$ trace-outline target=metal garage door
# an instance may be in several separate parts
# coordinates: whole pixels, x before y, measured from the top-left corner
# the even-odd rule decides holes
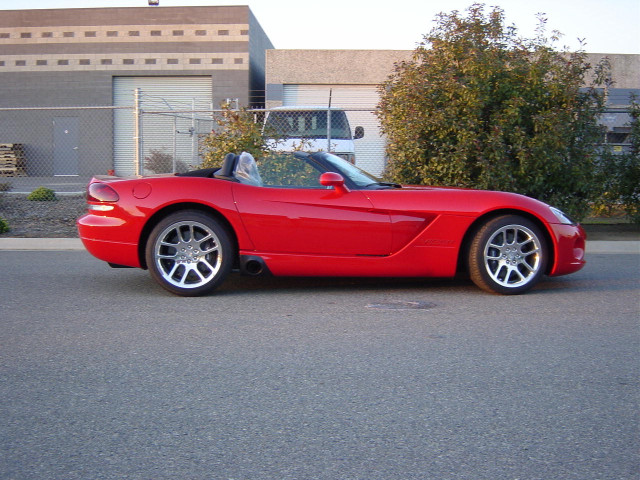
[[[352,133],[356,126],[363,126],[366,135],[361,139],[355,140],[356,165],[375,175],[380,175],[385,168],[385,140],[380,134],[378,121],[374,111],[379,99],[377,86],[349,85],[284,85],[283,106],[303,105],[308,106],[328,106],[331,98],[331,106],[346,109]]]
[[[113,90],[114,106],[133,106],[135,101],[135,90],[140,89],[140,108],[143,112],[140,123],[140,172],[144,172],[143,167],[145,157],[150,157],[154,150],[171,156],[175,161],[187,166],[196,166],[199,162],[198,153],[197,114],[192,111],[206,111],[212,109],[212,78],[208,76],[176,76],[174,77],[114,77]],[[135,142],[135,128],[134,115],[132,109],[117,109],[114,114],[114,164],[117,175],[130,175],[136,173]]]

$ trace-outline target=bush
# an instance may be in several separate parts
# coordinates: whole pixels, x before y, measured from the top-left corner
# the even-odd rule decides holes
[[[27,200],[34,201],[57,201],[56,195],[54,191],[48,188],[41,186],[32,191],[27,197]]]
[[[575,217],[583,217],[600,192],[596,174],[597,145],[601,134],[597,121],[603,106],[603,98],[596,87],[609,84],[609,69],[606,61],[592,68],[584,52],[558,52],[552,47],[559,37],[555,32],[550,41],[546,37],[543,16],[535,39],[521,39],[515,27],[505,27],[503,11],[496,7],[486,15],[483,5],[476,4],[469,8],[465,18],[456,11],[439,16],[437,25],[416,50],[411,60],[399,63],[380,90],[379,114],[383,133],[387,135],[388,178],[394,182],[457,186],[518,192],[556,205]],[[589,88],[583,88],[592,77],[593,81]]]
[[[271,151],[263,139],[262,123],[246,110],[233,110],[230,105],[223,104],[221,118],[217,121],[218,127],[203,140],[203,158],[202,167],[216,167],[220,165],[227,153],[236,153],[247,152],[258,158]]]
[[[161,173],[169,173],[173,172],[182,173],[188,171],[188,169],[184,162],[180,160],[175,160],[175,166],[174,164],[174,160],[172,155],[166,153],[162,150],[154,149],[150,149],[150,156],[145,157],[145,168],[148,170],[158,174]]]
[[[0,218],[0,234],[5,233],[10,231],[10,229],[9,225],[7,221],[1,217]]]

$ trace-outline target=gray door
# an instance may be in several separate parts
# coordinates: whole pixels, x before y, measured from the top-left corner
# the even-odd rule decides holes
[[[78,175],[78,117],[54,117],[54,175]]]

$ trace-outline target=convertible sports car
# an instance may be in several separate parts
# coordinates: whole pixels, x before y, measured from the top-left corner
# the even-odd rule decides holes
[[[87,186],[88,213],[77,220],[81,240],[91,254],[115,267],[146,268],[161,286],[177,295],[192,296],[208,293],[220,285],[234,268],[248,275],[383,277],[450,277],[465,271],[481,289],[502,294],[520,294],[532,288],[543,275],[557,276],[571,273],[583,268],[586,236],[582,228],[557,209],[531,198],[511,193],[451,188],[396,185],[382,182],[331,153],[276,153],[257,162],[250,154],[227,154],[221,167],[181,173],[130,178],[96,175]]]

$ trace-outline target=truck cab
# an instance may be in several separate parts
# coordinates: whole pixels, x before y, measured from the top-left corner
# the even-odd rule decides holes
[[[328,107],[288,106],[274,108],[267,113],[264,126],[264,134],[270,147],[278,151],[306,151],[310,152],[323,151],[332,153],[343,158],[351,163],[355,163],[355,146],[354,141],[364,136],[364,127],[358,126],[352,131],[345,111],[339,108]]]

